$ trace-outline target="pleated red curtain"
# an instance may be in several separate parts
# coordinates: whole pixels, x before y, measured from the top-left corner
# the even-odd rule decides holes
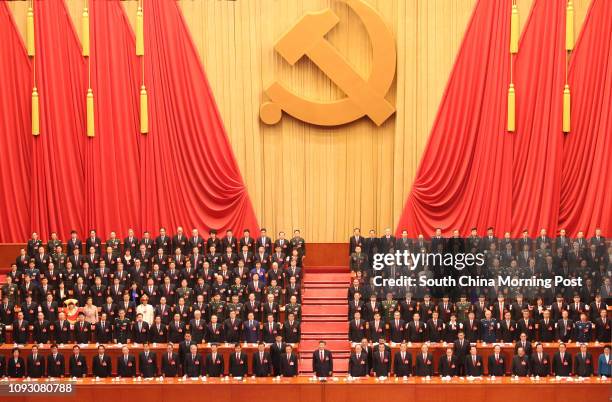
[[[68,11],[63,1],[36,1],[34,9],[35,21],[36,55],[35,59],[37,84],[40,97],[40,136],[34,139],[31,154],[32,166],[31,185],[31,211],[30,229],[39,232],[44,239],[53,231],[61,233],[65,239],[70,230],[75,229],[82,233],[85,229],[84,208],[85,203],[84,172],[85,149],[87,139],[85,133],[86,122],[85,109],[85,101],[87,73],[86,65],[81,53],[81,46],[75,31]]]
[[[605,0],[593,0],[570,61],[569,80],[572,99],[571,120],[572,130],[565,138],[562,166],[559,218],[559,228],[566,228],[571,234],[583,229],[587,233],[591,233],[599,227],[608,235],[612,234],[612,54],[612,2]]]
[[[494,2],[483,0],[478,2],[461,47],[410,194],[397,228],[398,232],[406,228],[412,236],[422,233],[427,236],[438,226],[447,234],[458,228],[465,236],[473,226],[481,231],[493,225],[500,235],[505,230],[517,236],[524,228],[534,233],[545,227],[552,234],[559,228],[565,228],[574,236],[579,229],[591,234],[599,226],[609,235],[612,228],[612,160],[609,156],[612,143],[611,90],[612,27],[609,23],[612,3],[605,0],[594,0],[573,53],[568,74],[572,94],[571,133],[562,134],[562,96],[566,73],[565,28],[565,0],[534,0],[529,18],[524,26],[514,69],[514,81],[516,89],[516,133],[505,132],[508,73],[508,40],[510,1]]]
[[[512,172],[513,177],[512,186],[513,195],[511,232],[516,236],[524,229],[528,229],[533,234],[544,228],[555,234],[558,222],[559,200],[564,136],[562,132],[562,95],[566,76],[565,63],[565,20],[566,0],[535,0],[520,41],[514,72],[517,91],[516,114],[516,128]]]
[[[28,59],[23,42],[18,32],[10,11],[5,1],[0,3],[0,36],[2,43],[0,47],[0,112],[0,148],[2,152],[2,166],[0,170],[0,204],[4,207],[0,208],[0,242],[11,242],[17,239],[24,239],[28,234],[31,207],[30,188],[32,168],[32,162],[29,153],[32,147],[30,94],[32,89],[32,78],[31,65]]]
[[[220,230],[231,229],[239,232],[244,228],[256,229],[257,222],[247,190],[242,178],[201,62],[177,3],[171,0],[145,2],[144,32],[145,44],[145,78],[149,101],[149,134],[141,138],[141,176],[140,189],[143,202],[143,225],[149,228],[183,225],[205,229],[213,228]]]
[[[139,233],[141,228],[140,165],[139,101],[140,63],[135,54],[135,37],[120,1],[93,1],[89,0],[90,21],[91,77],[95,103],[95,120],[96,136],[87,140],[85,164],[85,220],[87,228],[94,228],[106,235],[112,230],[118,231],[120,235],[127,235],[126,230],[131,227]]]
[[[505,132],[506,95],[509,78],[509,29],[511,0],[495,1],[481,0],[477,4],[468,26],[434,123],[409,197],[397,227],[399,232],[406,228],[412,237],[419,234],[430,235],[435,227],[441,227],[448,233],[456,228],[464,232],[477,225],[481,230],[490,225],[501,227],[510,227],[512,204],[512,161],[514,136]]]
[[[203,69],[179,8],[173,0],[145,2],[145,55],[146,83],[149,94],[149,134],[141,135],[139,129],[139,93],[142,76],[142,63],[135,55],[135,38],[120,0],[89,1],[90,19],[91,75],[64,1],[35,1],[36,59],[36,75],[40,97],[40,136],[32,137],[30,128],[32,75],[24,45],[17,32],[6,3],[0,1],[0,33],[3,40],[0,46],[0,76],[12,79],[0,81],[0,144],[6,152],[6,165],[1,171],[0,199],[7,207],[1,209],[0,242],[23,242],[32,231],[38,231],[44,239],[56,230],[64,240],[72,229],[82,232],[96,228],[103,238],[113,229],[122,237],[130,226],[139,234],[144,230],[156,231],[160,226],[226,230],[257,229],[258,223]],[[90,78],[95,100],[95,137],[87,138],[85,101]]]

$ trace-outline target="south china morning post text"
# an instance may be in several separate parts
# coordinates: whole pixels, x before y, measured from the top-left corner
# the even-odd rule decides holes
[[[373,282],[374,286],[387,288],[398,287],[429,287],[518,287],[522,288],[529,287],[550,289],[554,287],[583,287],[582,278],[569,278],[559,275],[555,275],[551,277],[519,277],[511,275],[490,275],[476,276],[464,271],[466,267],[477,265],[485,265],[486,259],[484,253],[411,253],[405,250],[392,253],[375,253],[372,265],[374,272]],[[388,277],[383,273],[392,267],[399,270],[415,271],[422,267],[424,271],[433,266],[441,268],[449,274],[436,277],[428,276],[421,271],[419,275],[392,275]]]

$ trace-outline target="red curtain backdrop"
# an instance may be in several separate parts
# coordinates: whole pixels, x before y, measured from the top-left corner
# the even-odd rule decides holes
[[[534,0],[529,18],[524,26],[514,70],[517,104],[515,134],[505,132],[508,74],[508,40],[510,1],[493,2],[480,0],[467,30],[410,194],[397,228],[397,233],[406,228],[413,237],[418,234],[431,235],[434,227],[441,227],[446,235],[458,228],[465,236],[474,225],[482,232],[488,226],[494,226],[499,234],[507,230],[516,235],[526,228],[533,234],[543,228],[554,234],[558,227],[566,228],[572,236],[580,229],[590,233],[599,226],[609,235],[612,228],[612,159],[609,155],[612,144],[611,89],[612,63],[610,18],[612,2],[604,0],[594,0],[572,57],[569,78],[572,94],[572,131],[565,136],[562,132],[562,94],[565,81],[565,0]]]
[[[516,127],[513,163],[513,186],[512,231],[516,236],[525,228],[533,234],[543,227],[555,234],[558,220],[560,185],[564,135],[562,131],[562,95],[565,82],[565,20],[566,0],[535,0],[529,17],[524,28],[514,69],[517,92],[516,113]]]
[[[38,231],[45,240],[52,231],[57,231],[67,238],[67,234],[72,228],[81,232],[85,229],[84,210],[85,201],[84,174],[84,164],[86,140],[85,125],[85,101],[87,73],[86,65],[81,53],[81,48],[69,14],[63,1],[36,1],[34,9],[35,13],[35,33],[36,45],[35,68],[40,99],[40,136],[34,139],[31,153],[32,161],[31,190],[31,213],[30,228],[34,231]]]
[[[31,178],[31,159],[29,154],[31,147],[31,100],[32,79],[31,66],[26,53],[25,48],[6,3],[2,1],[0,5],[0,37],[2,41],[0,48],[0,123],[0,148],[2,152],[2,166],[0,170],[0,206],[0,222],[2,222],[0,233],[0,243],[26,238],[30,219],[31,200],[29,191]]]
[[[0,1],[1,76],[13,79],[0,81],[0,145],[6,153],[5,166],[1,172],[0,200],[7,206],[0,213],[3,223],[0,229],[0,242],[23,242],[33,230],[46,239],[52,231],[57,231],[62,239],[67,239],[72,228],[83,234],[89,229],[96,229],[103,238],[113,229],[122,237],[130,226],[139,234],[144,230],[156,231],[162,225],[173,231],[175,227],[240,231],[244,228],[258,229],[258,223],[200,61],[179,9],[173,0],[145,2],[145,49],[146,83],[149,95],[149,135],[139,133],[139,94],[142,75],[142,63],[135,55],[134,34],[119,0],[90,1],[91,81],[95,99],[95,138],[86,137],[85,99],[88,83],[88,67],[64,1],[35,1],[36,73],[40,97],[41,136],[31,136],[31,71],[24,45],[17,32],[6,4]]]
[[[569,77],[572,100],[571,118],[572,130],[565,140],[561,185],[559,219],[559,228],[566,228],[573,233],[582,230],[591,234],[598,226],[608,235],[612,235],[612,140],[612,26],[612,2],[608,0],[593,0],[571,59]]]
[[[140,64],[135,54],[135,38],[123,9],[119,1],[93,1],[89,0],[90,18],[90,43],[92,87],[95,99],[95,120],[96,136],[87,140],[85,166],[85,220],[87,228],[95,228],[105,237],[112,229],[123,234],[130,227],[140,233],[141,213],[142,205],[139,188],[140,184],[139,119],[139,98]]]
[[[482,231],[486,226],[509,227],[511,220],[512,186],[512,158],[513,136],[505,131],[506,99],[509,76],[509,27],[511,0],[495,1],[481,0],[477,4],[467,29],[441,103],[410,194],[398,225],[398,232],[406,228],[411,236],[419,234],[430,235],[435,227],[440,227],[447,233],[456,228],[465,232],[475,225]]]
[[[257,221],[246,189],[204,71],[182,15],[176,2],[172,0],[146,1],[144,10],[145,66],[146,85],[149,97],[149,134],[141,139],[141,190],[143,214],[142,222],[145,227],[156,228],[163,224],[172,227],[182,225],[203,229],[214,228],[219,230],[232,229],[240,231],[244,228],[257,229]]]

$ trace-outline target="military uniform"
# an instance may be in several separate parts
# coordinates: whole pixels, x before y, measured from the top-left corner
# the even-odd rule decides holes
[[[226,313],[227,311],[226,306],[226,302],[222,300],[216,301],[214,300],[209,303],[209,320],[212,315],[217,315],[219,323],[220,322],[222,322],[226,317]]]
[[[494,318],[489,319],[483,318],[481,321],[481,338],[483,342],[491,343],[495,343],[497,340],[496,334],[498,326],[498,321]]]
[[[389,322],[393,320],[393,316],[395,311],[396,311],[398,306],[398,302],[395,300],[384,300],[382,303],[383,315],[384,321]]]
[[[573,339],[577,342],[582,342],[587,343],[591,341],[592,337],[592,332],[593,324],[589,321],[583,322],[579,321],[575,323],[574,328],[575,334]]]
[[[131,324],[130,320],[126,318],[122,319],[120,318],[116,318],[114,326],[113,339],[119,343],[126,344],[131,337]]]

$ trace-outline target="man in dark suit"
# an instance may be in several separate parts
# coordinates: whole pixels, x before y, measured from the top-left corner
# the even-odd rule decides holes
[[[93,376],[103,378],[110,377],[112,374],[112,365],[111,358],[105,352],[105,347],[101,344],[98,348],[98,355],[93,358],[92,366],[92,370]]]
[[[28,355],[27,362],[27,376],[33,378],[39,378],[45,376],[45,360],[43,356],[38,353],[38,345],[32,346],[30,357]]]
[[[394,319],[389,323],[390,327],[390,341],[397,343],[402,343],[406,338],[406,323],[401,319],[399,311],[394,311]]]
[[[23,358],[20,355],[20,349],[16,347],[12,349],[12,358],[8,359],[6,372],[8,377],[13,378],[23,378],[26,373],[26,365]]]
[[[357,344],[354,351],[349,358],[349,375],[353,377],[360,377],[367,376],[369,372],[368,363],[368,358],[366,353],[364,353],[360,344]]]
[[[301,327],[300,322],[295,320],[295,313],[288,313],[287,316],[288,317],[283,326],[282,331],[283,338],[285,342],[292,343],[299,343],[301,338]]]
[[[349,325],[349,340],[352,342],[360,342],[363,337],[365,337],[366,331],[365,325],[365,321],[361,319],[361,313],[357,310],[354,315],[354,319],[350,320]]]
[[[416,312],[413,316],[413,322],[408,323],[407,332],[407,340],[411,342],[421,342],[425,341],[426,328],[426,324],[420,320],[420,314]]]
[[[553,360],[552,371],[555,376],[570,376],[572,372],[572,359],[570,354],[566,350],[566,345],[560,342],[558,351],[554,353]]]
[[[136,360],[134,356],[129,354],[129,350],[127,346],[122,347],[122,355],[117,357],[117,375],[120,377],[136,377]]]
[[[318,349],[313,352],[312,361],[312,365],[314,374],[318,377],[329,377],[333,376],[333,359],[331,351],[325,349],[326,345],[326,341],[320,340]]]
[[[512,375],[515,376],[524,377],[529,376],[531,372],[529,358],[525,353],[525,350],[520,346],[517,351],[517,355],[514,356],[512,363]]]
[[[29,339],[29,325],[28,321],[24,319],[24,315],[22,311],[17,312],[17,319],[13,323],[13,339],[14,343],[19,344],[24,344],[28,343]]]
[[[574,321],[569,318],[569,314],[568,310],[562,310],[561,317],[557,322],[556,326],[557,330],[557,339],[561,342],[569,342],[574,332]]]
[[[157,376],[157,360],[155,352],[150,351],[150,346],[147,341],[143,346],[143,351],[139,353],[139,372],[143,378],[149,378]]]
[[[293,351],[293,347],[288,343],[285,347],[285,353],[281,354],[280,365],[280,375],[284,377],[296,377],[298,374],[298,360],[297,356]]]
[[[531,357],[532,349],[532,343],[527,340],[527,336],[525,333],[521,333],[518,340],[515,345],[515,355],[517,352],[519,347],[522,347],[527,355]]]
[[[233,377],[245,377],[248,373],[248,364],[247,355],[241,349],[240,343],[236,343],[234,346],[234,352],[230,355],[229,364],[229,375]]]
[[[191,344],[189,350],[189,351],[185,357],[183,367],[183,374],[188,377],[192,377],[193,378],[198,377],[204,374],[204,360],[201,355],[197,350],[197,346],[195,344]]]
[[[495,345],[494,349],[494,353],[488,357],[488,374],[491,376],[505,376],[506,370],[505,359],[501,353],[501,349],[500,345]]]
[[[446,354],[440,357],[439,362],[438,369],[440,376],[456,376],[458,373],[457,357],[453,355],[453,348],[446,348]]]
[[[432,354],[428,352],[428,345],[424,343],[421,347],[421,352],[416,356],[415,373],[416,376],[433,376],[434,371],[433,356]]]
[[[465,362],[466,376],[478,377],[484,375],[484,367],[483,363],[482,356],[478,355],[477,352],[476,346],[471,346],[470,348],[469,355],[466,357]]]
[[[101,313],[100,321],[95,324],[94,337],[95,341],[101,343],[109,343],[112,341],[113,331],[112,322],[108,321],[106,313]]]
[[[584,377],[588,377],[592,376],[594,372],[593,367],[593,359],[591,354],[587,350],[587,345],[583,342],[580,346],[580,352],[575,355],[574,362],[574,371],[577,376]]]
[[[258,345],[258,351],[253,354],[252,361],[253,374],[257,377],[269,377],[272,373],[272,364],[271,357],[269,352],[265,351],[265,343],[261,342]]]
[[[545,377],[550,374],[550,359],[548,354],[544,353],[542,344],[537,342],[536,347],[536,351],[532,354],[531,359],[531,373],[536,376]]]
[[[457,360],[457,374],[461,375],[465,374],[465,367],[464,365],[465,361],[465,357],[468,355],[470,347],[470,342],[465,338],[465,334],[460,330],[458,333],[458,338],[453,344],[454,355],[456,356]]]
[[[360,228],[355,228],[353,232],[353,236],[350,237],[349,244],[349,253],[347,254],[351,255],[354,251],[355,253],[355,248],[358,246],[363,247],[365,240],[361,235],[360,232]]]
[[[400,344],[400,350],[395,353],[393,360],[393,371],[396,377],[407,377],[412,375],[412,356],[407,350],[407,346],[405,342]]]
[[[51,353],[47,357],[47,365],[46,363],[48,377],[55,377],[57,378],[65,376],[65,360],[63,355],[58,352],[58,346],[55,344],[51,344]]]
[[[383,237],[380,238],[379,243],[380,252],[385,253],[389,253],[390,250],[394,249],[396,241],[395,237],[391,234],[392,232],[390,228],[386,228]]]
[[[73,348],[73,354],[69,360],[69,373],[70,377],[74,377],[79,378],[84,377],[88,374],[87,363],[85,357],[80,352],[80,348],[77,344]]]
[[[281,371],[281,358],[285,351],[286,344],[284,343],[281,334],[277,335],[274,343],[270,345],[270,353],[272,361],[272,365],[274,370],[274,375],[280,375]]]
[[[174,352],[174,346],[172,343],[168,343],[166,352],[162,355],[161,368],[161,374],[165,377],[177,377],[179,370],[179,357],[178,353]]]
[[[210,377],[220,377],[224,375],[224,358],[222,354],[218,352],[218,344],[214,343],[210,345],[211,349],[211,353],[206,356],[206,375]]]
[[[389,351],[387,351],[384,343],[379,343],[377,350],[373,352],[372,361],[372,372],[374,376],[379,377],[388,377],[391,372],[391,360]]]
[[[544,310],[543,317],[536,325],[539,335],[539,340],[543,342],[553,342],[555,339],[555,323],[551,320],[550,315],[550,310]]]
[[[259,322],[254,319],[254,314],[249,311],[247,319],[243,324],[243,338],[245,342],[251,343],[255,343],[259,342],[260,338],[261,331]]]

